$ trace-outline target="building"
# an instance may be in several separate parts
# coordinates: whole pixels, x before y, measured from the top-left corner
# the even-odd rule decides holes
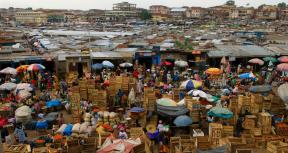
[[[38,24],[47,23],[47,14],[44,13],[39,11],[25,10],[26,11],[16,12],[15,14],[15,18],[17,23],[20,24]]]
[[[90,9],[87,14],[87,18],[88,22],[94,22],[101,21],[103,18],[104,14],[104,10],[96,9]]]
[[[229,16],[230,19],[252,19],[254,16],[254,8],[252,7],[239,7],[231,9]]]
[[[288,8],[284,9],[281,9],[279,12],[279,18],[280,20],[284,20],[288,21]]]
[[[278,16],[278,10],[277,6],[267,5],[261,5],[256,11],[256,19],[263,20],[276,20]]]
[[[113,20],[115,21],[129,19],[138,17],[137,16],[137,11],[136,4],[134,4],[126,2],[121,2],[123,3],[119,3],[113,4],[113,10],[106,10],[104,13],[106,20]]]
[[[170,14],[173,19],[184,19],[186,17],[186,13],[187,7],[174,7],[170,9]]]
[[[153,5],[149,7],[149,10],[152,15],[152,20],[157,21],[163,21],[168,19],[170,13],[170,9],[166,6],[160,5]]]
[[[221,5],[219,6],[211,7],[210,10],[210,14],[213,19],[224,20],[230,19],[229,18],[229,17],[231,10],[235,9],[237,7],[234,5]]]
[[[191,7],[187,9],[186,12],[186,17],[189,18],[196,19],[200,19],[204,17],[206,13],[206,10],[204,8],[198,7]]]

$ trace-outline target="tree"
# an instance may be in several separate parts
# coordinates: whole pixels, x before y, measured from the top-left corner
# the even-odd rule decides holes
[[[189,38],[185,38],[184,43],[181,43],[181,42],[177,40],[175,41],[175,45],[181,49],[186,50],[193,50],[193,47],[190,43],[190,39]]]
[[[150,12],[147,11],[149,10],[142,10],[140,14],[140,19],[143,20],[148,20],[152,18],[152,16]]]
[[[226,3],[226,5],[233,6],[235,5],[235,1],[233,0],[228,0]]]
[[[277,8],[284,9],[287,7],[287,4],[284,2],[280,3],[279,2],[277,6],[279,7]]]

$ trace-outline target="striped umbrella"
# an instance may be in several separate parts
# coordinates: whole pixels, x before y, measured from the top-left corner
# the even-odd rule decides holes
[[[26,69],[29,71],[38,71],[46,69],[45,68],[43,65],[39,64],[32,64]]]
[[[254,58],[250,60],[247,62],[254,64],[263,65],[264,63],[264,61],[258,58]]]
[[[30,65],[20,65],[20,66],[16,68],[17,72],[19,73],[27,70],[29,66]]]
[[[280,71],[288,72],[288,63],[284,63],[277,65],[277,70]]]
[[[279,61],[283,63],[288,63],[288,56],[282,56],[278,58]]]

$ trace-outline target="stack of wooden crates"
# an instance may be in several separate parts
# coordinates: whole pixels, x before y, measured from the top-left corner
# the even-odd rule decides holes
[[[271,133],[272,125],[272,117],[269,113],[265,112],[261,112],[260,114],[259,112],[258,119],[258,124],[257,122],[258,127],[262,129],[262,133],[263,135],[267,135]]]

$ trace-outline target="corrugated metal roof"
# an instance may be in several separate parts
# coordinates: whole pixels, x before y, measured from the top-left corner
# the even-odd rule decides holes
[[[248,46],[240,45],[217,45],[216,48],[217,49],[213,51],[209,51],[208,54],[209,57],[221,57],[225,56],[240,57],[257,57],[274,56],[275,54],[275,53],[265,48],[259,46],[253,45],[246,45]]]
[[[270,47],[270,44],[267,48],[275,53],[275,54],[280,55],[288,55],[288,45],[280,45],[276,44],[278,45],[271,45]]]
[[[134,56],[130,53],[123,53],[117,52],[107,51],[103,51],[101,52],[92,52],[91,54],[91,58],[94,59],[113,59],[117,58],[115,59],[124,58],[130,58]]]

